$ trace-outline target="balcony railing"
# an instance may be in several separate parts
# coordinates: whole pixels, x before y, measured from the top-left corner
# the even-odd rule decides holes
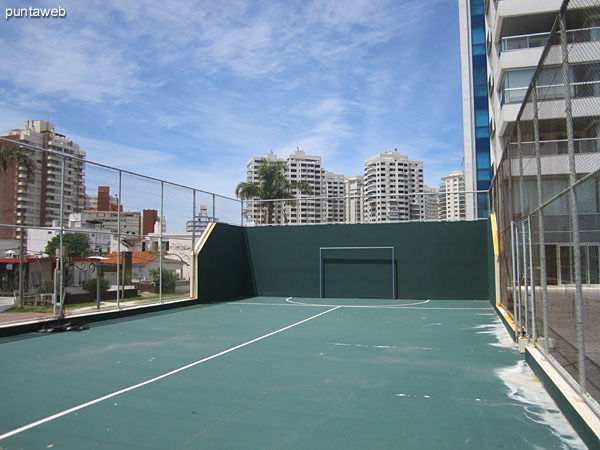
[[[568,154],[568,140],[565,139],[561,140],[544,140],[540,141],[540,155],[545,156]],[[600,138],[581,138],[579,139],[574,139],[574,149],[575,153],[596,153],[600,152]],[[521,142],[522,155],[526,157],[533,157],[535,154],[535,142],[531,141]],[[516,149],[518,147],[518,143],[512,142],[511,146]],[[517,153],[515,150],[514,154],[517,158]]]
[[[596,97],[600,96],[600,80],[598,81],[575,82],[571,83],[571,97],[575,98]],[[556,84],[554,85],[543,85],[537,86],[537,93],[538,101],[564,99],[564,84]],[[506,88],[502,90],[502,94],[501,105],[510,104],[522,103],[525,97],[528,87],[520,87],[518,88]]]
[[[547,43],[551,33],[547,33],[538,33],[523,35],[503,37],[501,43],[500,52],[540,47],[544,47]],[[570,30],[567,31],[567,43],[579,43],[596,41],[600,41],[600,27],[589,27],[591,28],[586,28]],[[559,41],[554,44],[558,45]]]

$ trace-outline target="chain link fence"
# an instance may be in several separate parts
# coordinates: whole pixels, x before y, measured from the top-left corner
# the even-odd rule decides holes
[[[600,414],[600,261],[600,30],[600,2],[588,0],[565,0],[550,32],[546,37],[543,52],[530,84],[521,94],[523,101],[516,120],[505,134],[503,156],[494,178],[491,191],[492,207],[498,228],[499,258],[499,301],[514,320],[517,337],[529,340],[540,349],[596,412]]]
[[[50,148],[45,149],[1,137],[0,144],[21,150],[34,164],[33,179],[27,180],[25,168],[16,166],[0,174],[4,186],[0,220],[0,312],[7,310],[0,322],[9,322],[46,316],[54,317],[137,306],[190,298],[191,259],[194,247],[204,230],[214,221],[242,225],[241,202],[236,199],[89,161],[82,156]]]

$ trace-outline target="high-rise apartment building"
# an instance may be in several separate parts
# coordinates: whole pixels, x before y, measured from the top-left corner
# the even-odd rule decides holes
[[[439,211],[437,193],[436,189],[425,185],[423,187],[423,215],[422,220],[427,221],[438,221],[438,209]]]
[[[344,204],[344,221],[347,223],[363,223],[364,219],[364,177],[359,175],[345,177],[344,182],[344,193],[346,197]]]
[[[199,210],[196,215],[192,220],[186,222],[186,232],[194,232],[200,234],[202,234],[211,223],[216,219],[208,215],[208,205],[199,205]]]
[[[27,150],[35,165],[35,179],[27,184],[23,168],[12,168],[5,172],[0,172],[0,183],[2,190],[0,197],[0,220],[2,224],[37,226],[51,226],[53,221],[60,219],[61,207],[61,185],[63,174],[61,154],[67,156],[64,160],[64,191],[63,218],[66,223],[70,214],[82,211],[85,207],[84,164],[85,152],[79,149],[79,145],[68,139],[63,135],[56,133],[53,124],[43,120],[27,120],[22,129],[16,129],[3,133],[2,137],[19,142],[50,150],[51,152],[39,150]],[[18,228],[1,227],[0,238],[13,239],[21,236]]]
[[[340,194],[339,187],[344,185],[339,175],[331,174],[328,179],[330,180],[329,185],[325,180],[326,171],[322,168],[320,156],[308,155],[299,149],[284,158],[279,158],[271,152],[262,157],[253,157],[247,164],[247,182],[259,184],[258,170],[261,164],[265,161],[273,162],[280,161],[285,164],[285,176],[288,181],[305,182],[311,189],[312,193],[308,196],[298,191],[292,192],[291,198],[302,197],[308,199],[285,202],[274,202],[274,224],[290,224],[323,223],[337,221],[343,221],[343,208],[341,214],[339,211],[342,207],[332,204],[329,210],[324,200],[309,198],[325,196],[328,188],[333,193]],[[266,223],[267,205],[263,203],[249,201],[246,211],[247,224],[252,225]],[[327,217],[328,210],[332,215],[331,220]]]
[[[85,199],[85,209],[87,210],[110,211],[108,210],[116,211],[119,206],[118,197],[117,195],[110,195],[110,186],[98,186],[97,194],[86,194]]]
[[[439,188],[438,201],[438,218],[442,221],[454,221],[465,220],[466,216],[466,210],[464,178],[464,171],[460,170],[456,171],[452,171],[447,177],[443,177]]]
[[[460,44],[463,111],[463,138],[464,154],[465,188],[468,192],[481,191],[487,191],[490,187],[492,173],[490,161],[490,139],[488,101],[488,77],[486,36],[485,3],[491,3],[483,0],[459,0]],[[489,213],[488,196],[486,192],[481,192],[476,195],[466,195],[466,213],[468,219],[488,217]],[[510,3],[516,2],[527,3],[520,0],[504,0]]]
[[[491,2],[486,12],[488,31],[487,45],[489,49],[488,62],[490,70],[489,83],[492,87],[489,95],[491,126],[491,158],[493,167],[497,165],[505,151],[506,136],[511,132],[531,81],[563,1],[559,0],[529,1],[505,0],[501,2]],[[570,55],[568,67],[573,103],[573,118],[576,122],[575,137],[577,149],[575,153],[589,153],[586,147],[594,147],[600,135],[600,124],[597,119],[598,101],[592,99],[600,96],[600,19],[597,1],[580,1],[570,1],[566,16],[567,42]],[[558,119],[564,118],[564,108],[554,108],[552,104],[554,100],[562,101],[564,97],[564,79],[560,39],[554,39],[543,67],[538,76],[538,95],[540,103],[539,131],[543,156],[557,155],[566,152],[567,136],[565,121],[560,121],[562,126],[558,126]]]
[[[422,194],[424,185],[423,162],[409,160],[407,155],[402,155],[395,150],[387,153],[380,153],[366,160],[364,169],[365,217],[366,222],[377,222],[400,221],[421,220],[423,216]]]
[[[344,175],[338,174],[331,172],[325,171],[323,179],[324,184],[323,188],[324,194],[328,199],[323,200],[324,208],[324,215],[326,223],[344,223],[345,219],[344,200],[344,189],[345,179]]]
[[[490,180],[506,150],[507,136],[511,133],[522,103],[542,55],[563,0],[459,0],[464,141],[465,187],[467,191],[489,189]],[[600,41],[600,18],[596,12],[599,4],[594,0],[570,1],[566,16],[567,41],[571,55],[568,72],[571,84],[571,95],[574,99],[574,117],[577,127],[576,146],[594,147],[600,133],[597,115],[577,110],[577,102],[589,103],[589,99],[600,96],[600,81],[598,41]],[[561,40],[557,38],[552,44],[538,79],[539,93],[546,105],[540,105],[539,133],[542,141],[542,157],[566,153],[567,133],[564,118],[564,108],[555,108],[549,103],[564,97]],[[466,195],[466,216],[484,217],[488,214],[487,195],[480,192],[476,197]],[[531,136],[525,136],[523,144],[533,146]]]

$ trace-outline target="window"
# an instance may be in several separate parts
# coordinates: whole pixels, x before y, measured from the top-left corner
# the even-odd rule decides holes
[[[475,55],[484,55],[484,57],[486,53],[486,49],[485,45],[481,44],[479,44],[473,46],[473,50],[472,54]]]
[[[489,153],[483,152],[481,152],[476,154],[477,162],[477,168],[480,169],[489,169],[490,167],[490,158]]]
[[[481,44],[485,45],[485,33],[484,28],[473,28],[472,31],[472,41],[473,45]]]
[[[481,85],[485,86],[487,83],[487,75],[485,67],[480,69],[476,69],[473,71],[474,81],[474,85]],[[487,90],[486,93],[482,96],[487,96]]]
[[[475,121],[476,127],[484,126],[488,127],[489,117],[487,109],[483,110],[476,110],[475,113]]]
[[[477,127],[476,130],[476,138],[485,138],[489,137],[489,128],[487,127]]]

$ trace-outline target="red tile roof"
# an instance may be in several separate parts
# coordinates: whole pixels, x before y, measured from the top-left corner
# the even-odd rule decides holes
[[[160,254],[157,252],[132,252],[132,265],[145,265],[159,258]],[[117,264],[117,252],[113,252],[104,256],[109,259],[102,260],[102,264]],[[124,252],[121,252],[120,260],[122,264]]]

